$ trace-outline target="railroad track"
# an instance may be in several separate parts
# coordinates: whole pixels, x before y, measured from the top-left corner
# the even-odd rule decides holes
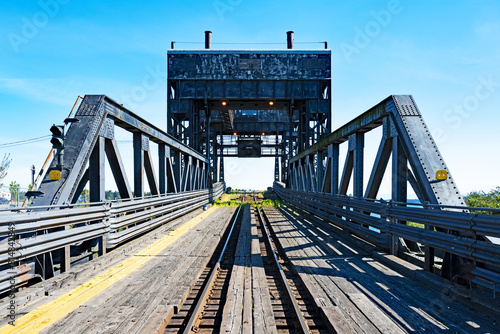
[[[224,308],[228,295],[238,242],[243,219],[250,219],[256,226],[263,266],[269,292],[263,297],[269,298],[276,327],[277,333],[331,333],[332,329],[315,307],[313,300],[301,281],[292,264],[286,260],[286,256],[267,226],[265,214],[260,208],[254,193],[253,196],[255,208],[243,203],[246,194],[242,194],[242,201],[209,263],[192,288],[184,303],[175,311],[166,328],[164,333],[219,333],[228,331],[222,328]],[[252,303],[245,303],[243,313],[252,314]],[[250,210],[251,215],[243,215],[244,210]],[[259,328],[254,328],[253,332],[260,333]]]
[[[305,287],[292,264],[287,260],[285,252],[273,234],[271,226],[269,226],[267,218],[263,209],[261,209],[254,196],[256,207],[255,215],[257,219],[257,223],[262,255],[270,292],[274,296],[280,297],[273,299],[273,311],[278,332],[285,333],[332,333],[333,329],[315,306],[313,299]]]
[[[209,332],[217,332],[216,329],[220,327],[222,317],[223,301],[227,292],[227,286],[229,282],[230,273],[233,265],[234,253],[241,225],[241,211],[245,196],[245,192],[241,197],[241,202],[227,229],[207,266],[202,273],[193,287],[192,287],[186,300],[180,308],[175,311],[164,332],[165,333],[190,333],[196,330],[202,329]]]

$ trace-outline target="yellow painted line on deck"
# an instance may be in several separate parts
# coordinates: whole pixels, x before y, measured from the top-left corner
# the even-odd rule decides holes
[[[123,261],[119,264],[92,278],[71,291],[64,294],[52,301],[45,304],[17,319],[14,326],[8,324],[0,328],[0,333],[37,333],[50,326],[84,303],[103,292],[117,282],[138,269],[183,235],[209,215],[215,208],[211,208],[171,232],[166,236],[129,258]]]

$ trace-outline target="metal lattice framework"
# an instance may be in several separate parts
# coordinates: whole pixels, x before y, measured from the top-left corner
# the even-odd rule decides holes
[[[488,216],[480,217],[470,213],[471,208],[467,208],[455,182],[411,95],[395,95],[387,98],[375,106],[290,159],[290,177],[287,185],[275,182],[275,188],[282,198],[317,215],[327,218],[372,242],[391,250],[396,255],[401,249],[405,252],[424,255],[424,268],[434,271],[435,256],[442,259],[441,275],[450,279],[463,272],[465,268],[475,268],[473,273],[468,269],[469,277],[489,277],[490,282],[500,281],[498,262],[490,258],[491,254],[498,254],[499,248],[488,239],[499,234],[491,225],[493,221],[500,224],[499,218]],[[365,133],[382,126],[382,138],[365,188],[364,161]],[[392,155],[391,197],[380,201],[373,201],[377,196]],[[420,202],[418,209],[424,204],[426,210],[407,209],[408,185],[412,188]],[[342,172],[339,164],[340,146],[343,142],[348,146]],[[406,225],[407,221],[418,222],[419,217],[426,229],[422,231]],[[479,232],[474,230],[480,219],[486,223]],[[444,211],[440,213],[427,212],[429,209]],[[352,195],[346,195],[352,185]],[[437,220],[421,218],[426,215]]]
[[[360,198],[376,198],[391,155],[392,153],[392,200],[406,203],[408,181],[422,203],[464,206],[464,201],[439,150],[426,125],[421,114],[412,97],[408,95],[391,96],[292,158],[289,163],[291,176],[288,185],[291,189],[346,195],[351,179],[353,180],[353,196]],[[380,126],[383,127],[382,136],[366,189],[363,188],[364,176],[364,141],[365,133]],[[342,174],[339,169],[339,147],[342,142],[347,142],[348,147]],[[318,165],[313,164],[313,160],[320,161]]]
[[[89,202],[94,203],[105,203],[106,157],[122,200],[133,200],[115,206],[108,221],[109,207],[104,218],[100,212],[94,220],[89,220],[70,225],[55,217],[48,226],[39,226],[31,222],[36,216],[22,218],[24,228],[17,238],[17,245],[21,248],[34,248],[30,253],[22,252],[18,263],[29,265],[31,273],[44,278],[52,277],[55,273],[55,264],[59,263],[60,272],[70,268],[70,258],[91,252],[92,248],[98,247],[101,254],[120,243],[147,231],[174,217],[197,208],[221,195],[223,184],[215,194],[209,176],[209,160],[198,152],[187,146],[104,95],[85,95],[74,117],[70,119],[64,139],[64,147],[56,153],[37,191],[29,210],[34,211],[60,210],[76,203],[84,188],[89,184]],[[115,136],[115,126],[133,134],[133,178],[132,183],[127,177]],[[150,148],[154,144],[158,144],[158,166],[155,168]],[[145,198],[145,183],[147,181],[151,195],[159,198],[150,198],[143,203],[136,202]],[[120,212],[120,218],[113,218],[113,212]],[[73,211],[58,215],[73,215]],[[92,211],[89,207],[81,213]],[[142,210],[146,216],[136,213]]]
[[[308,147],[330,132],[331,126],[331,50],[258,50],[254,51],[205,49],[207,50],[168,50],[168,132],[187,145],[206,154],[210,160],[212,180],[223,180],[223,156],[256,157],[266,156],[275,157],[275,179],[285,181],[287,177],[287,162],[293,155]],[[254,146],[254,149],[244,153],[238,146],[239,141],[245,141],[245,147]],[[265,146],[258,145],[262,141],[270,143]],[[231,136],[235,139],[226,139]]]
[[[50,171],[59,169],[56,158],[51,164],[38,190],[44,193],[43,197],[34,198],[33,205],[58,205],[75,203],[88,181],[90,188],[90,202],[99,202],[105,200],[105,158],[107,158],[121,198],[143,197],[145,181],[147,181],[152,195],[209,188],[210,184],[208,177],[208,160],[202,155],[146,121],[104,95],[86,95],[80,105],[75,116],[76,122],[71,123],[64,139],[63,166],[60,179],[54,180],[50,178]],[[133,188],[130,186],[114,135],[117,126],[133,134]],[[149,146],[153,143],[157,143],[159,157],[158,172],[156,174]]]
[[[205,50],[169,50],[167,57],[168,68],[167,133],[161,130],[104,95],[88,95],[84,97],[74,117],[67,119],[66,134],[55,140],[63,140],[37,191],[32,204],[0,219],[0,236],[7,236],[9,223],[15,222],[17,229],[13,245],[0,244],[0,293],[7,288],[7,267],[13,256],[16,267],[12,268],[17,285],[35,278],[48,278],[98,251],[99,255],[174,218],[200,207],[223,193],[224,157],[274,157],[274,189],[279,196],[294,205],[343,227],[359,236],[396,254],[413,252],[424,256],[424,268],[434,272],[436,258],[442,258],[441,274],[450,279],[465,273],[464,279],[496,290],[500,283],[500,246],[491,242],[491,237],[500,237],[498,216],[487,216],[467,208],[452,176],[411,95],[392,95],[335,131],[331,132],[331,50],[293,50],[292,35],[288,32],[288,50],[211,50],[209,41]],[[133,179],[128,180],[115,137],[116,127],[132,133]],[[365,188],[365,133],[382,126],[380,144]],[[119,202],[105,201],[106,158],[121,197]],[[391,158],[391,197],[385,200],[376,200]],[[88,183],[91,206],[77,208],[74,204]],[[421,202],[416,207],[408,203],[408,184]],[[347,148],[342,172],[339,163],[340,147],[344,142]],[[151,150],[153,144],[158,145],[158,166],[154,165]],[[408,225],[408,221],[421,223],[424,228]],[[144,196],[146,181],[152,196]],[[352,196],[347,195],[352,186]]]

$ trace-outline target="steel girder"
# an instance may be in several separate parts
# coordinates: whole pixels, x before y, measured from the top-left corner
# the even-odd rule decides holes
[[[412,97],[408,95],[398,95],[389,97],[352,121],[328,135],[295,156],[289,161],[291,176],[289,186],[293,189],[308,191],[317,191],[345,195],[353,173],[353,195],[357,197],[376,198],[384,174],[391,154],[393,158],[392,200],[406,202],[406,185],[408,180],[422,203],[464,206],[464,201],[453,178]],[[364,144],[364,133],[380,126],[384,127],[382,138],[368,182],[367,188],[363,190]],[[339,144],[348,141],[348,149],[343,171],[339,181]],[[318,167],[313,164],[314,157],[320,162]],[[440,177],[441,171],[445,171],[446,178]],[[316,184],[322,184],[319,189]],[[326,152],[326,159],[322,158]]]
[[[44,193],[43,197],[34,198],[32,205],[59,205],[76,202],[83,188],[90,180],[90,202],[98,202],[105,200],[105,175],[104,170],[106,156],[118,188],[121,198],[144,197],[144,182],[147,181],[152,195],[208,188],[211,184],[208,178],[208,160],[201,154],[146,121],[104,95],[86,95],[78,108],[75,117],[78,121],[71,124],[66,134],[61,179],[51,180],[48,172],[58,169],[56,158],[51,164],[39,188]],[[125,168],[120,156],[114,135],[115,125],[133,133],[133,164],[134,176],[132,189],[125,173]],[[152,141],[158,145],[159,163],[156,173],[149,147]]]
[[[34,198],[31,206],[59,206],[75,203],[87,184],[89,184],[89,202],[105,202],[105,164],[107,159],[119,192],[122,199],[143,198],[145,182],[147,182],[152,196],[157,195],[207,189],[211,187],[208,164],[209,160],[202,155],[133,113],[104,95],[85,95],[64,137],[64,147],[62,157],[62,169],[59,165],[57,156],[55,156],[38,189],[44,196]],[[66,245],[60,249],[36,256],[36,260],[29,263],[36,273],[47,279],[54,275],[53,259],[59,256],[61,260],[61,270],[66,270],[69,265],[70,246]],[[133,134],[133,188],[129,182],[115,137],[115,127],[119,127]],[[99,249],[106,249],[105,240],[99,237],[98,240],[87,240],[77,247],[73,245],[71,251],[74,253],[88,251],[96,242],[100,245]],[[41,233],[63,233],[61,226],[45,231],[34,231],[27,233],[25,237],[35,237]],[[158,144],[158,173],[155,169],[150,149],[152,143]],[[50,172],[60,169],[60,179],[51,178]]]
[[[353,120],[290,159],[290,178],[287,186],[293,190],[346,196],[352,179],[352,196],[356,198],[376,199],[390,157],[392,156],[392,191],[390,200],[399,203],[407,203],[408,182],[423,205],[443,205],[459,207],[465,206],[464,200],[433,138],[429,131],[417,106],[411,95],[395,95],[389,97]],[[365,190],[363,186],[364,172],[364,137],[365,133],[379,126],[383,127],[379,147]],[[460,260],[450,253],[440,253],[439,256],[443,257],[443,276],[451,279],[460,269]],[[399,246],[411,251],[421,252],[420,246],[415,241],[396,238],[390,249],[396,253]],[[339,170],[339,145],[344,142],[349,142],[342,175]],[[425,268],[432,271],[434,263],[434,249],[428,246],[425,251]],[[468,238],[476,237],[463,231],[456,231],[451,228],[445,232]],[[443,210],[461,210],[447,208]],[[402,220],[397,223],[406,224]],[[429,229],[435,228],[429,225]]]

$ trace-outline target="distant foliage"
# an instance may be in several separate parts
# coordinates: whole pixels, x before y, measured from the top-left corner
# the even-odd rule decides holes
[[[106,192],[105,190],[105,196],[106,200],[116,200],[121,199],[121,197],[118,191],[107,190]]]
[[[237,200],[231,199],[227,200],[223,200],[220,198],[219,198],[212,204],[215,206],[238,206],[241,204],[241,200]]]
[[[16,181],[12,181],[9,186],[9,189],[11,194],[11,198],[14,200],[16,200],[18,197],[20,193],[20,186]]]
[[[495,189],[487,193],[483,192],[472,192],[464,197],[466,202],[467,206],[474,207],[489,208],[500,209],[500,187],[496,187]]]
[[[275,199],[277,200],[271,199],[265,199],[262,201],[262,205],[265,206],[273,206],[278,207],[282,205],[282,204],[281,200]]]
[[[1,162],[0,163],[0,181],[6,177],[7,173],[7,170],[9,167],[12,159],[8,159],[10,158],[10,154],[5,154]],[[0,182],[0,186],[4,185]]]

